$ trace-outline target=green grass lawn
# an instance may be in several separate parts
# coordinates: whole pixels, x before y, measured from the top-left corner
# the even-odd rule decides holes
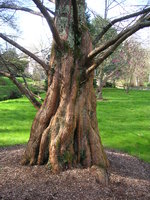
[[[16,99],[12,100],[0,101],[0,146],[5,146],[19,144],[24,144],[28,141],[31,125],[36,112],[35,108],[34,108],[28,100],[24,97],[25,98]]]
[[[98,120],[102,141],[105,147],[119,149],[132,155],[138,156],[139,158],[144,160],[150,162],[150,98],[150,91],[132,91],[127,95],[123,90],[115,89],[104,89],[104,95],[103,95],[106,100],[102,102],[97,102],[97,112]],[[0,104],[0,146],[5,146],[9,145],[22,144],[26,143],[29,137],[29,134],[33,118],[34,118],[36,111],[25,97],[20,99],[1,101]]]
[[[150,162],[150,91],[137,91],[133,90],[127,95],[123,90],[113,89],[104,89],[103,95],[106,101],[101,102],[97,102],[97,110],[98,122],[102,141],[105,147],[107,147],[121,150],[130,154],[138,157],[143,160]]]

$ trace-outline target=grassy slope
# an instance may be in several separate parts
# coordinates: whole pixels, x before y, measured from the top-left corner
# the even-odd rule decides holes
[[[0,76],[0,101],[3,100],[9,99],[10,94],[13,92],[18,91],[18,93],[20,93],[18,89],[12,82],[12,81],[5,77]],[[28,83],[29,88],[34,92],[36,93],[40,93],[43,92],[43,88],[42,88],[40,88],[41,84],[42,86],[43,87],[44,81],[43,82],[33,81],[32,79],[26,78],[26,80]],[[17,79],[19,82],[24,83],[22,78],[18,77]]]
[[[149,101],[150,97],[150,91],[132,91],[127,95],[123,90],[111,89],[104,89],[104,97],[108,101],[98,102],[97,105],[97,113],[100,130],[102,139],[104,146],[111,148],[120,149],[133,155],[135,155],[144,160],[150,162],[150,105]],[[28,139],[32,121],[34,117],[36,111],[28,101],[26,98],[20,98],[22,99],[2,101],[0,103],[0,146],[3,146],[26,143]]]
[[[0,100],[7,99],[11,92],[14,91],[18,91],[17,87],[13,84],[12,83],[8,78],[4,77],[1,77],[0,75]]]
[[[123,151],[128,152],[129,154],[137,156],[142,159],[150,162],[150,101],[149,103],[150,97],[150,91],[132,91],[127,95],[123,90],[111,89],[104,89],[104,97],[108,100],[101,102],[97,102],[97,111],[98,121],[102,139],[103,144],[107,147],[119,149]]]

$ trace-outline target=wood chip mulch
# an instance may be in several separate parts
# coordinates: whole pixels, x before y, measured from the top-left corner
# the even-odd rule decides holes
[[[96,181],[95,177],[92,174],[90,169],[78,169],[68,170],[61,173],[57,175],[51,173],[51,171],[45,166],[21,166],[19,163],[25,147],[20,145],[15,147],[0,148],[0,199],[3,200],[150,200],[150,164],[142,162],[136,158],[120,152],[111,150],[105,150],[111,163],[111,168],[109,169],[110,177],[110,182],[108,186],[105,186]]]

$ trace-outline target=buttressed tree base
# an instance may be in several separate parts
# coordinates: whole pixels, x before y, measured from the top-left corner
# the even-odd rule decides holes
[[[32,125],[30,138],[23,158],[22,163],[26,164],[30,163],[30,165],[48,163],[53,172],[58,172],[64,169],[78,166],[89,167],[96,165],[100,167],[105,168],[109,165],[101,143],[96,115],[96,98],[93,86],[93,71],[88,77],[86,74],[87,65],[85,61],[88,55],[92,50],[92,42],[86,25],[85,12],[85,2],[81,0],[75,5],[70,1],[62,0],[57,2],[56,3],[56,10],[57,16],[55,20],[55,26],[60,37],[57,44],[54,42],[51,50],[50,69],[48,76],[48,89],[45,100],[43,104],[37,113]]]

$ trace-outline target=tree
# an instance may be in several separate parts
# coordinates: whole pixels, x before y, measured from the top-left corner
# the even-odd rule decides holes
[[[0,33],[0,37],[9,42],[21,50],[29,55],[42,65],[46,72],[48,77],[48,90],[44,101],[37,113],[33,122],[29,140],[22,160],[22,164],[29,164],[31,165],[48,163],[51,168],[55,173],[67,168],[79,166],[90,167],[94,165],[98,166],[104,170],[108,167],[109,163],[103,149],[99,134],[98,125],[96,117],[96,99],[93,84],[94,71],[106,58],[110,56],[113,52],[124,40],[137,31],[142,28],[150,26],[150,8],[129,15],[115,20],[108,24],[98,36],[95,40],[95,44],[99,41],[109,28],[114,24],[119,21],[133,17],[140,16],[135,23],[129,26],[110,40],[92,50],[92,43],[89,32],[86,26],[85,11],[85,0],[55,0],[55,20],[51,17],[49,9],[43,2],[47,1],[33,0],[33,1],[46,20],[52,33],[54,39],[51,52],[50,65],[48,66],[24,48],[15,43],[2,33]],[[19,10],[23,10],[21,6]]]
[[[1,53],[0,56],[0,63],[1,69],[2,69],[7,72],[11,71],[10,70],[9,67],[11,67],[12,73],[16,76],[18,76],[22,74],[27,66],[28,63],[27,60],[23,59],[20,59],[18,54],[16,53],[15,49],[8,49],[8,50]],[[5,65],[4,63],[5,61]]]
[[[120,55],[118,61],[117,59],[117,64],[121,66],[121,72],[120,79],[123,83],[123,85],[127,93],[128,93],[131,86],[138,86],[142,85],[147,78],[148,74],[148,67],[147,63],[148,53],[138,42],[132,39],[129,40],[124,42],[124,43],[120,52]]]

